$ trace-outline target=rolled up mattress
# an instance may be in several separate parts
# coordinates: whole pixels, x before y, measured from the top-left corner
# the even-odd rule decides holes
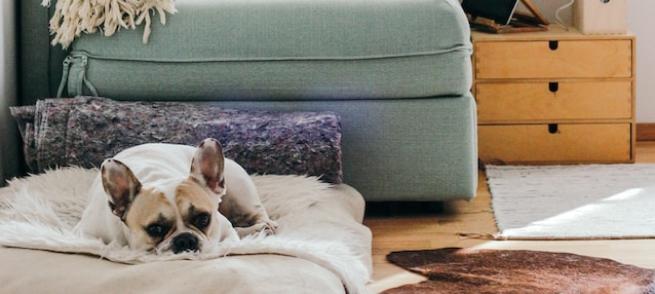
[[[341,138],[341,127],[338,115],[331,112],[289,112],[245,111],[223,108],[206,104],[159,102],[120,102],[98,97],[78,97],[65,99],[46,99],[38,101],[36,105],[11,108],[11,113],[17,121],[23,140],[26,163],[32,172],[39,172],[49,168],[73,165],[87,167],[97,167],[104,160],[131,146],[156,142],[195,145],[205,138],[214,138],[221,142],[226,157],[234,160],[240,164],[251,174],[287,174],[317,176],[326,182],[342,183]]]

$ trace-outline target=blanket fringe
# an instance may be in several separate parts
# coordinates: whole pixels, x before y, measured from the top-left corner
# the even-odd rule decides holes
[[[173,0],[56,0],[55,9],[49,25],[51,34],[54,36],[51,42],[53,46],[60,44],[64,49],[69,47],[72,42],[83,33],[96,33],[99,29],[107,36],[111,36],[122,28],[127,29],[135,29],[139,25],[144,25],[143,43],[147,44],[151,31],[151,13],[158,13],[161,24],[166,24],[166,13],[173,14],[177,12]],[[43,0],[41,4],[47,8],[51,5],[52,0]]]

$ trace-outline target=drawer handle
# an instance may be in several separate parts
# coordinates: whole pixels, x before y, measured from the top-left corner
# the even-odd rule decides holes
[[[549,82],[548,87],[550,92],[555,93],[558,91],[559,87],[559,83],[557,82]]]
[[[555,134],[559,132],[558,128],[558,124],[548,124],[548,132],[551,134]]]
[[[559,42],[556,40],[552,40],[548,42],[549,44],[549,49],[553,51],[558,49]]]

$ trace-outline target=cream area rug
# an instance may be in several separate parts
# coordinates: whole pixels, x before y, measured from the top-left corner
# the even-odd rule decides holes
[[[492,205],[499,232],[494,239],[535,240],[546,239],[626,239],[655,238],[655,164],[617,164],[612,165],[542,166],[488,166],[486,171],[492,198]]]
[[[366,293],[365,285],[371,274],[371,233],[362,223],[365,201],[356,190],[346,185],[332,185],[321,182],[313,177],[287,176],[252,176],[264,205],[272,218],[281,225],[276,235],[247,237],[238,241],[219,243],[214,247],[199,254],[189,253],[156,255],[132,250],[79,234],[73,229],[79,220],[87,202],[88,191],[98,171],[94,169],[66,168],[47,172],[45,174],[12,181],[8,187],[0,189],[0,245],[5,247],[43,250],[64,253],[77,253],[96,256],[123,264],[133,264],[132,273],[144,270],[143,275],[152,274],[141,266],[146,263],[180,260],[197,260],[206,262],[230,256],[230,261],[217,261],[211,268],[212,283],[219,286],[241,281],[232,289],[233,293],[247,293],[254,287],[277,289],[282,285],[274,276],[297,277],[298,281],[286,280],[286,285],[303,285],[314,272],[317,280],[325,280],[325,273],[320,274],[316,266],[333,273],[342,284],[334,287],[343,291],[344,287],[350,293]],[[271,264],[271,255],[276,256],[280,263],[289,262],[289,257],[305,261],[304,268],[297,266],[277,268],[275,274],[268,272],[269,279],[260,279],[254,284],[244,283],[245,277],[258,277],[264,266],[247,266],[255,262]],[[232,274],[215,275],[216,270],[225,265],[231,266],[227,272]],[[164,272],[177,270],[162,263],[158,270]],[[287,289],[296,293],[303,293],[303,289]],[[75,255],[69,258],[74,263]]]

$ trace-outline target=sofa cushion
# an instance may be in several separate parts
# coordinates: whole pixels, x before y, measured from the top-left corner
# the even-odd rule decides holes
[[[331,111],[339,114],[342,128],[342,154],[344,182],[359,190],[367,201],[443,201],[455,199],[469,199],[475,196],[477,181],[477,138],[476,105],[471,93],[463,96],[434,99],[400,99],[354,100],[340,102],[311,100],[301,101],[231,101],[209,102],[203,104],[239,109],[274,111]]]
[[[197,98],[230,100],[257,99],[352,99],[424,97],[465,94],[470,88],[470,45],[468,24],[459,4],[456,0],[235,0],[185,0],[176,2],[179,12],[170,18],[166,27],[155,23],[149,44],[141,44],[141,31],[124,31],[110,38],[103,37],[99,34],[83,36],[73,44],[73,55],[87,58],[82,67],[80,59],[71,60],[85,69],[69,76],[75,82],[68,84],[69,95],[89,94],[89,85],[102,95],[119,98],[123,96],[155,98]],[[89,81],[81,88],[82,82],[82,75]]]

